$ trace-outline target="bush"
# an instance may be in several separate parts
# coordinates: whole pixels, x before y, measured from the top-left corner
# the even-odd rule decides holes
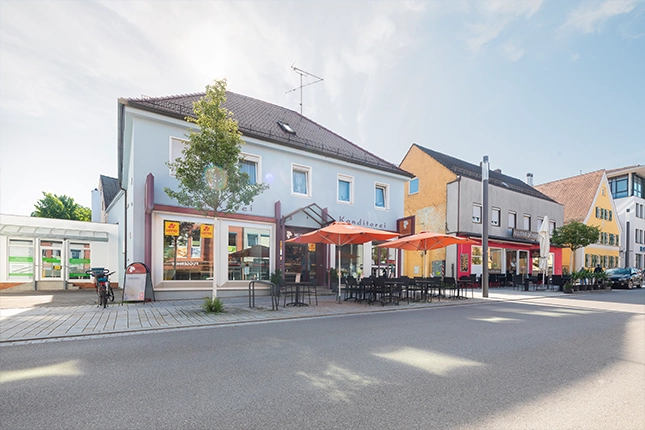
[[[204,300],[202,307],[206,312],[211,313],[219,313],[223,312],[223,302],[218,298],[205,297]]]

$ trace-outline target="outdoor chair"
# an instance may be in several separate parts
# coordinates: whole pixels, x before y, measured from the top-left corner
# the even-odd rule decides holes
[[[444,277],[443,282],[444,293],[445,295],[448,291],[452,291],[451,292],[450,298],[455,298],[456,296],[456,292],[457,288],[456,284],[455,279],[454,277]]]
[[[303,282],[301,286],[303,290],[302,294],[307,296],[308,300],[308,303],[311,304],[311,299],[312,291],[314,296],[316,306],[318,306],[317,287],[317,282],[315,281],[309,281],[307,282]]]
[[[352,299],[357,300],[358,288],[358,283],[355,277],[351,276],[348,276],[347,278],[345,291],[345,295],[344,300],[346,301]]]

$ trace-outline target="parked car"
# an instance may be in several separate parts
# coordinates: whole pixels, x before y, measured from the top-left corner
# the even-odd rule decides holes
[[[608,278],[609,285],[613,287],[624,287],[630,289],[634,287],[642,287],[643,278],[638,269],[630,267],[631,268],[613,268],[606,271]]]

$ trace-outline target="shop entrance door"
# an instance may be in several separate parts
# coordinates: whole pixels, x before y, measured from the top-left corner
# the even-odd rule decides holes
[[[46,280],[58,280],[62,279],[62,242],[51,242],[41,241],[41,279]]]

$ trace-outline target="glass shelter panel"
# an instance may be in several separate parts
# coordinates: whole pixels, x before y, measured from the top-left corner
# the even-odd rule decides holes
[[[24,240],[10,239],[9,242],[7,257],[8,269],[8,279],[14,281],[28,281],[33,280],[34,274],[33,270],[34,268],[34,250],[32,240]]]
[[[62,242],[50,241],[41,241],[41,275],[42,279],[60,279],[62,274]]]
[[[90,276],[84,273],[91,268],[90,257],[90,243],[70,243],[69,268],[69,279],[90,279]]]

